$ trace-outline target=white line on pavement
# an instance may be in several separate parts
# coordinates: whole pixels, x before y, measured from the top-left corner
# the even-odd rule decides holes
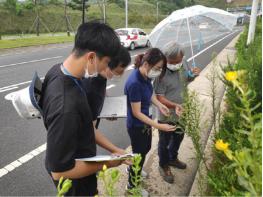
[[[128,71],[134,69],[134,64],[133,64],[129,66],[128,66],[125,71]]]
[[[9,90],[13,90],[11,88],[26,84],[30,83],[31,81],[32,80],[24,82],[23,82],[16,84],[11,85],[0,88],[0,92],[8,91]],[[39,78],[42,80],[45,78],[43,77]]]
[[[239,31],[235,31],[225,36],[212,44],[196,54],[188,59],[187,58],[188,63],[190,61],[201,54],[207,50],[220,42],[231,35]]]
[[[15,86],[8,88],[4,89],[0,89],[0,94],[2,92],[9,91],[15,89],[19,88],[17,87],[19,86]]]
[[[14,161],[4,167],[0,169],[0,178],[12,171],[16,168],[27,162],[33,158],[46,150],[46,143],[44,143],[44,144],[33,150],[25,155]]]
[[[116,86],[117,85],[112,84],[106,87],[107,90]]]
[[[55,56],[57,57],[43,58],[44,59],[33,60],[25,62],[13,63],[14,64],[1,65],[0,68],[10,67],[13,66],[25,64],[29,63],[33,63],[43,61],[47,61],[48,60],[61,58],[64,56]]]

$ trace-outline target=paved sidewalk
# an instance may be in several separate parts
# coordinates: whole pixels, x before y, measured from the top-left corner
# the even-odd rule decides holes
[[[158,160],[157,148],[158,144],[158,133],[155,129],[153,132],[152,148],[149,154],[145,163],[144,170],[150,174],[149,178],[143,180],[143,184],[145,189],[149,192],[151,196],[188,196],[192,188],[196,175],[197,167],[197,163],[195,159],[195,151],[191,139],[186,135],[180,147],[179,155],[179,159],[187,163],[187,169],[183,170],[177,169],[171,167],[173,175],[175,176],[175,180],[173,184],[169,184],[163,181],[159,173],[158,166],[159,161]],[[206,67],[194,81],[189,84],[188,88],[191,90],[196,90],[197,95],[200,102],[201,110],[201,119],[202,143],[205,148],[210,132],[212,128],[212,122],[211,118],[212,108],[210,94],[210,82],[207,78],[213,67],[220,64],[227,65],[227,56],[231,62],[235,62],[235,49],[234,47],[239,35],[233,39],[224,50],[221,51],[216,58],[216,64],[212,62]],[[117,195],[121,196],[125,195],[125,189],[127,182],[126,166],[124,165],[117,168],[121,171],[121,177],[117,185]],[[217,107],[219,107],[223,97],[225,89],[223,84],[221,81],[217,81]],[[99,182],[99,187],[100,195],[103,195],[103,191],[101,182]],[[196,189],[196,180],[194,186]],[[130,147],[129,147],[127,151],[130,151]]]

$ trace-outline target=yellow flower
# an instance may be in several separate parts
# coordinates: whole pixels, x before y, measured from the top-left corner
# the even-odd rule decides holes
[[[215,146],[217,150],[224,151],[224,152],[228,150],[229,143],[228,145],[228,143],[224,143],[222,139],[220,139],[216,141]]]
[[[225,75],[226,80],[230,81],[233,82],[231,81],[236,81],[238,76],[238,73],[235,71],[228,71],[230,72],[226,72]]]
[[[107,169],[107,167],[104,163],[103,167],[103,171],[106,171]]]
[[[223,151],[226,156],[228,157],[228,159],[232,160],[233,158],[232,152],[233,151],[229,150],[229,143],[224,143],[222,139],[220,139],[216,141],[215,146],[217,150]]]

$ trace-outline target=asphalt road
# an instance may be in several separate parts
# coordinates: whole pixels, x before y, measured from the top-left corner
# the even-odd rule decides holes
[[[42,145],[46,142],[46,131],[41,120],[24,120],[19,117],[11,103],[3,98],[9,93],[26,87],[31,79],[34,72],[37,71],[42,78],[48,70],[55,64],[63,61],[71,51],[72,45],[69,44],[65,45],[48,46],[44,47],[32,47],[28,49],[17,50],[6,54],[0,55],[0,135],[0,196],[22,196],[38,196],[55,195],[56,191],[45,169],[44,164],[45,151],[43,151],[21,165],[12,170],[14,163],[8,168],[11,171],[6,174],[4,167],[9,164],[17,160],[28,153]],[[100,127],[101,131],[114,143],[122,148],[126,148],[130,144],[125,125],[125,119],[120,119],[116,121],[102,121]],[[238,33],[234,33],[224,38],[219,38],[206,44],[201,52],[195,58],[197,65],[202,69],[211,61],[213,52],[219,53]],[[119,81],[109,80],[108,85],[109,89],[107,90],[108,96],[113,96],[122,95],[125,82],[132,69],[128,69]],[[143,52],[147,49],[143,48],[130,52],[133,60],[135,55]],[[185,52],[188,59],[192,56],[188,47]],[[97,153],[104,154],[107,152],[99,148]]]

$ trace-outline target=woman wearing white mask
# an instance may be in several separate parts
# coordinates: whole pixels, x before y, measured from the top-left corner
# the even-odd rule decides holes
[[[124,91],[127,96],[127,123],[128,133],[130,137],[133,152],[141,154],[142,158],[140,165],[142,169],[146,155],[149,151],[151,147],[151,141],[152,137],[151,128],[152,127],[163,130],[169,132],[174,131],[175,127],[168,124],[160,124],[151,119],[151,117],[149,114],[149,109],[152,102],[165,116],[169,116],[169,109],[164,105],[158,101],[156,97],[153,93],[153,89],[151,81],[153,79],[159,77],[161,78],[165,73],[166,67],[166,59],[164,55],[158,48],[153,48],[148,50],[145,54],[138,55],[135,60],[135,65],[136,69],[132,72],[126,82]],[[134,186],[131,177],[134,173],[131,167],[129,170],[129,182],[127,188],[131,190]]]

